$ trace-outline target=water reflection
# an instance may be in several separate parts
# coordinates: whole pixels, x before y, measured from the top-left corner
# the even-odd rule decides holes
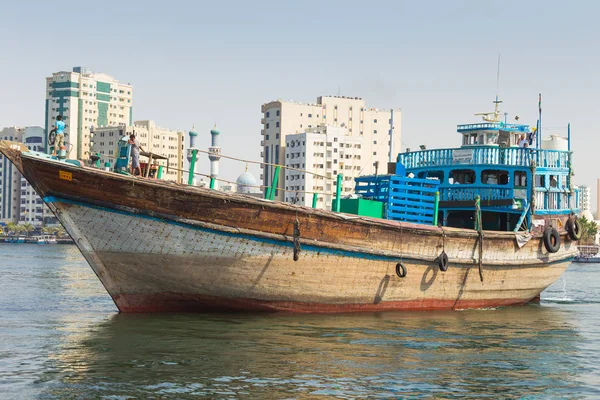
[[[581,340],[566,311],[544,306],[528,306],[498,310],[428,313],[388,313],[341,315],[157,315],[116,315],[87,329],[69,330],[57,352],[50,357],[48,369],[58,383],[46,388],[44,395],[62,397],[73,392],[86,397],[111,396],[130,396],[139,397],[195,394],[213,397],[300,397],[322,395],[344,397],[358,397],[386,395],[405,397],[491,397],[554,396],[570,396],[577,385],[577,375],[583,368],[576,354]]]

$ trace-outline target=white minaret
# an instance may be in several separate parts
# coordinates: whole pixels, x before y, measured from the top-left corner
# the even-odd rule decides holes
[[[218,137],[220,133],[217,129],[215,124],[214,128],[210,131],[211,137],[211,147],[209,147],[210,172],[211,176],[214,180],[214,189],[217,190],[219,186],[217,179],[219,172],[219,161],[221,157],[221,149],[218,145]]]
[[[191,132],[190,130],[188,134],[190,139],[190,145],[187,152],[187,159],[189,163],[190,161],[190,166],[191,168],[192,151],[193,149],[197,149],[196,144],[196,138],[198,135],[193,126]],[[195,175],[194,176],[192,185],[196,186],[197,185],[197,181]],[[191,172],[195,173],[195,163],[194,165],[194,171]],[[196,163],[198,159],[198,154],[196,157]]]

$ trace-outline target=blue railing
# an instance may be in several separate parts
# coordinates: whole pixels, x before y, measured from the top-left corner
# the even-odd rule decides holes
[[[506,124],[498,122],[496,123],[490,122],[485,123],[467,124],[457,125],[457,131],[460,132],[474,130],[500,130],[500,129],[508,131],[529,132],[530,130],[529,125],[513,124]]]
[[[426,150],[407,153],[402,153],[398,154],[397,161],[403,164],[407,169],[450,166],[455,165],[483,164],[530,167],[534,160],[538,168],[559,168],[568,169],[569,157],[569,152],[565,151],[532,149],[528,148],[505,148],[485,146],[477,147],[445,149]]]
[[[465,187],[461,185],[457,185],[447,188],[440,188],[440,201],[475,201],[476,196],[480,196],[481,201],[494,200],[503,200],[514,199],[514,188],[492,188],[488,186],[482,187],[472,187],[474,186]]]
[[[386,219],[425,224],[432,224],[434,220],[435,198],[435,194],[438,190],[439,184],[439,180],[407,178],[394,175],[385,175],[383,176],[365,176],[355,178],[355,193],[366,199],[381,201],[386,204]]]

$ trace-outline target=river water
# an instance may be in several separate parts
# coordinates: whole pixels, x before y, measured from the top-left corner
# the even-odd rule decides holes
[[[286,399],[291,398],[600,398],[600,280],[600,265],[573,264],[557,282],[542,294],[541,304],[500,309],[447,312],[393,312],[334,315],[236,314],[212,315],[121,315],[75,246],[1,244],[0,249],[0,399],[51,399],[244,398]]]

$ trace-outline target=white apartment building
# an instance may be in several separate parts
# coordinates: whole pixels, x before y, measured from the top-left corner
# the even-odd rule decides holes
[[[585,185],[581,185],[576,188],[578,188],[580,192],[580,197],[581,211],[582,215],[585,211],[591,212],[591,188]]]
[[[20,203],[21,174],[6,157],[0,154],[0,222],[5,224],[10,223],[15,223],[19,222]],[[19,127],[8,127],[0,131],[0,139],[12,141],[21,142],[24,134],[25,128]]]
[[[62,116],[66,125],[65,132],[65,141],[71,146],[68,146],[69,158],[88,160],[90,141],[91,137],[90,132],[99,127],[126,125],[132,125],[132,95],[133,89],[130,84],[122,84],[112,77],[101,73],[94,73],[83,67],[74,67],[72,72],[64,71],[56,72],[46,79],[45,127],[47,135],[52,128],[58,115]]]
[[[346,128],[332,126],[320,125],[321,126],[307,128],[305,133],[287,135],[285,146],[285,166],[307,171],[308,173],[287,169],[284,180],[285,192],[284,201],[311,207],[313,199],[313,193],[318,193],[317,208],[330,209],[336,191],[337,175],[341,174],[343,176],[341,192],[342,196],[354,193],[354,178],[362,174],[364,166],[365,137],[348,135]]]
[[[55,216],[26,179],[21,175],[20,202],[20,210],[19,223],[23,224],[28,223],[37,228],[46,225],[51,225],[59,223]],[[31,150],[39,152],[46,152],[45,132],[42,127],[28,127],[24,129],[23,139],[23,143]]]
[[[101,167],[103,167],[107,161],[113,169],[115,160],[113,157],[117,155],[117,149],[118,141],[124,137],[128,137],[131,133],[135,134],[143,150],[167,157],[169,160],[169,171],[166,167],[168,163],[164,160],[158,160],[157,164],[164,166],[162,179],[174,181],[180,183],[182,182],[183,172],[182,174],[185,151],[184,146],[185,132],[181,131],[177,131],[157,126],[153,120],[143,120],[141,121],[136,121],[133,126],[111,126],[95,128],[93,135],[93,140],[90,148],[92,153],[101,153]],[[147,157],[140,157],[142,162],[147,161]]]
[[[262,109],[263,117],[261,121],[263,125],[261,146],[262,146],[261,156],[264,163],[283,164],[283,159],[286,153],[286,136],[304,132],[306,129],[322,125],[345,128],[347,136],[363,138],[361,165],[362,175],[373,174],[375,170],[373,164],[377,161],[383,168],[388,163],[391,153],[393,160],[400,148],[401,130],[401,109],[387,110],[367,108],[363,99],[356,97],[334,96],[320,96],[315,104],[310,104],[291,101],[278,100],[263,104]],[[262,166],[261,180],[266,187],[272,183],[274,167],[270,166]],[[284,188],[286,172],[282,171],[279,181],[278,188]],[[283,201],[285,196],[282,190],[277,190],[276,195],[279,201]],[[393,129],[393,140],[390,152],[390,129]]]

